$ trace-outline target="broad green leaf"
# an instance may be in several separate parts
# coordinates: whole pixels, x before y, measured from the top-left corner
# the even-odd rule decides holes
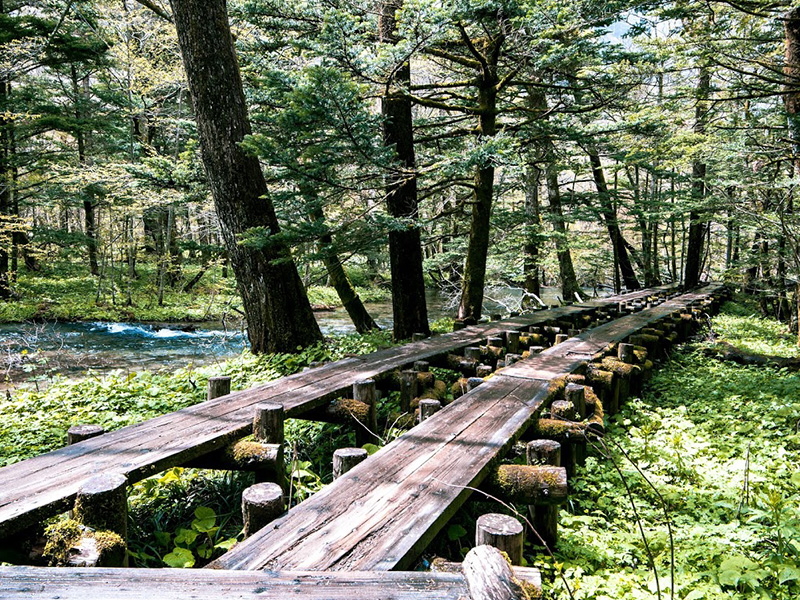
[[[216,520],[216,514],[213,509],[202,506],[197,508],[194,512],[196,519],[192,522],[192,526],[196,531],[203,532],[208,532],[215,526]]]
[[[179,568],[190,568],[194,566],[195,562],[195,558],[191,551],[184,548],[176,547],[173,551],[163,557],[162,561],[170,567]]]
[[[447,532],[448,538],[453,541],[461,538],[468,533],[463,527],[457,524],[448,526]]]

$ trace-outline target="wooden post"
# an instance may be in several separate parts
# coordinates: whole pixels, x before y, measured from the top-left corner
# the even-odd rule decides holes
[[[411,401],[418,395],[417,384],[418,380],[416,371],[412,370],[403,370],[400,374],[400,405],[402,413],[406,413],[410,412]]]
[[[481,357],[481,351],[480,347],[467,347],[465,349],[464,356],[469,360],[480,361]]]
[[[634,348],[633,344],[623,343],[618,344],[618,356],[619,360],[628,364],[633,364],[635,361]]]
[[[566,334],[562,334],[560,333],[555,335],[555,338],[554,345],[557,345],[568,340],[569,338],[570,337]]]
[[[462,321],[458,320],[455,320],[453,324],[453,332],[458,331],[466,328],[467,325]]]
[[[430,365],[428,361],[421,360],[414,362],[414,370],[418,372],[429,372]]]
[[[412,342],[422,341],[428,337],[425,333],[421,333],[417,332],[412,334]]]
[[[492,374],[493,371],[490,365],[481,364],[476,367],[476,376],[479,378],[484,378]]]
[[[242,495],[242,512],[244,523],[244,536],[248,537],[281,515],[285,510],[285,506],[282,488],[276,483],[260,483],[247,488]]]
[[[513,565],[521,565],[523,542],[523,526],[517,519],[507,515],[496,513],[487,513],[478,518],[476,525],[476,546],[488,545],[506,553]]]
[[[359,423],[356,427],[356,441],[357,445],[362,446],[366,443],[371,443],[375,444],[379,443],[377,420],[377,392],[375,380],[367,379],[353,383],[353,398],[370,406],[367,426],[369,431],[365,430],[364,426]]]
[[[216,376],[208,379],[208,390],[207,399],[211,400],[230,393],[231,389],[231,376]]]
[[[560,420],[575,421],[577,416],[577,412],[575,407],[572,402],[564,400],[555,400],[550,407],[551,418]]]
[[[542,439],[529,441],[526,447],[526,454],[527,464],[532,465],[542,465],[561,466],[561,446],[557,441]]]
[[[368,458],[368,453],[365,449],[359,448],[342,448],[334,451],[333,458],[333,475],[334,479],[338,478],[361,462]]]
[[[264,443],[275,444],[284,444],[284,409],[283,405],[277,403],[269,402],[257,405],[253,422],[253,434],[256,441]]]
[[[470,377],[467,381],[467,388],[469,392],[474,389],[483,383],[485,383],[483,379],[479,377]]]
[[[500,348],[504,347],[503,346],[503,338],[501,337],[491,337],[487,338],[487,345],[491,347]]]
[[[420,412],[419,417],[419,421],[422,422],[434,414],[441,409],[441,403],[439,400],[431,399],[421,399],[419,403],[419,408]]]
[[[107,473],[96,475],[85,481],[78,491],[74,506],[74,517],[76,521],[97,531],[110,531],[119,535],[123,540],[127,540],[127,477],[120,473]]]
[[[551,505],[534,505],[529,508],[532,524],[538,535],[531,541],[536,545],[540,545],[542,540],[550,548],[554,548],[558,538],[558,519],[559,507]],[[547,465],[561,467],[561,445],[557,442],[550,440],[535,440],[528,443],[526,450],[528,465]]]
[[[90,424],[78,424],[70,427],[67,432],[67,442],[69,446],[79,442],[102,435],[105,431],[102,426]]]
[[[515,330],[509,330],[505,332],[505,336],[507,341],[507,352],[513,354],[517,354],[519,350],[520,332]]]
[[[573,404],[577,413],[579,420],[586,418],[586,412],[585,389],[582,385],[574,383],[570,383],[566,385],[565,395],[566,399]]]
[[[482,545],[470,550],[463,561],[462,569],[467,585],[470,600],[520,600],[531,597],[521,586],[508,563],[499,550],[486,545]]]

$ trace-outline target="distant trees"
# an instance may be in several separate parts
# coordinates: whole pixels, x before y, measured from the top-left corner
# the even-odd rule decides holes
[[[377,327],[355,284],[392,287],[395,338],[429,331],[425,286],[440,288],[465,321],[483,317],[486,289],[500,285],[540,296],[555,286],[562,301],[572,301],[586,287],[628,288],[724,277],[759,295],[764,309],[787,318],[800,269],[795,201],[798,157],[795,11],[779,3],[681,3],[556,5],[535,0],[402,0],[291,3],[267,0],[204,3],[174,0],[172,15],[158,1],[48,0],[31,11],[25,2],[2,0],[0,53],[0,205],[5,233],[0,243],[0,297],[14,296],[16,270],[68,259],[94,275],[96,300],[131,304],[130,285],[151,271],[158,301],[181,289],[197,289],[205,273],[230,264],[236,274],[256,350],[293,348],[318,338],[302,284],[331,284],[359,332]],[[197,15],[211,12],[232,31],[213,62],[181,33],[194,26],[196,36],[225,37]],[[187,86],[178,53],[179,46],[198,55]]]

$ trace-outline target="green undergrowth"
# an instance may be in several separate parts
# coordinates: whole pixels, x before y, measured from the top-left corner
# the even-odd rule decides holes
[[[205,271],[198,283],[188,292],[183,291],[184,284],[200,272],[202,266],[188,261],[182,267],[183,278],[173,286],[165,285],[162,302],[158,301],[158,278],[156,266],[153,262],[140,262],[137,268],[138,277],[132,281],[120,274],[114,279],[91,276],[82,264],[62,261],[49,265],[43,264],[41,270],[36,272],[21,271],[13,287],[14,299],[0,302],[0,322],[49,321],[106,321],[199,322],[241,318],[242,307],[233,276],[223,277],[222,267],[216,265]],[[307,290],[310,303],[316,309],[341,308],[341,303],[333,287],[314,285]],[[389,288],[370,285],[355,288],[362,300],[367,303],[386,302],[392,300]]]
[[[570,504],[560,514],[560,540],[553,561],[541,554],[529,555],[529,560],[542,568],[553,598],[570,599],[564,581],[568,583],[574,599],[632,599],[677,598],[685,600],[766,598],[789,599],[800,597],[800,382],[799,374],[785,369],[743,366],[707,357],[699,350],[711,340],[704,340],[679,349],[656,373],[639,399],[632,400],[611,421],[606,434],[571,484]],[[793,337],[783,324],[755,316],[749,307],[728,303],[712,322],[716,337],[748,351],[780,356],[798,356]],[[671,572],[674,568],[675,585],[671,595]],[[669,522],[672,527],[673,551],[670,546]]]

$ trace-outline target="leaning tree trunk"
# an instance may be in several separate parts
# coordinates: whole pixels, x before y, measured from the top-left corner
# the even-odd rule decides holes
[[[389,239],[393,308],[393,331],[395,339],[407,339],[414,333],[430,334],[426,302],[420,230],[418,224],[418,202],[411,100],[403,89],[410,85],[410,65],[407,61],[397,69],[386,93],[382,98],[383,140],[385,146],[394,147],[399,166],[389,177],[386,196],[388,212],[392,217],[403,220],[407,225],[401,229],[392,229],[389,233]],[[386,0],[381,7],[379,34],[382,42],[390,42],[394,39],[396,24],[396,12],[402,7],[402,0]]]
[[[225,0],[171,0],[171,6],[196,115],[203,160],[223,235],[241,296],[248,325],[248,337],[254,353],[289,351],[320,341],[322,337],[289,249],[283,242],[274,238],[280,228],[258,160],[244,152],[239,143],[251,132],[239,68],[229,25]],[[265,242],[257,244],[240,244],[242,234],[256,227],[268,236]]]
[[[707,226],[700,206],[706,194],[706,164],[699,155],[693,160],[692,171],[691,198],[692,206],[689,215],[690,220],[687,245],[684,275],[684,285],[688,288],[696,287],[699,283],[701,266],[704,249],[704,242]],[[708,113],[707,101],[709,96],[711,79],[709,70],[707,66],[702,66],[696,92],[697,103],[696,110],[694,132],[701,136],[705,136]]]
[[[593,148],[588,151],[593,177],[598,194],[598,198],[600,205],[600,213],[606,225],[609,234],[613,249],[625,287],[629,290],[639,289],[640,285],[630,260],[619,224],[616,211],[612,203],[605,175],[599,155]]]
[[[352,321],[358,333],[363,334],[380,328],[366,309],[360,297],[353,286],[345,270],[340,258],[333,245],[333,239],[325,223],[325,216],[321,206],[316,205],[311,212],[311,218],[319,225],[325,228],[325,232],[320,236],[319,245],[319,250],[330,281],[337,293],[342,304]]]
[[[490,231],[490,221],[493,197],[495,168],[491,162],[487,161],[476,169],[467,255],[463,277],[462,292],[458,313],[458,319],[477,319],[481,317]],[[480,136],[493,137],[496,132],[497,77],[495,72],[485,70],[479,77],[478,104],[480,108],[479,124]]]

